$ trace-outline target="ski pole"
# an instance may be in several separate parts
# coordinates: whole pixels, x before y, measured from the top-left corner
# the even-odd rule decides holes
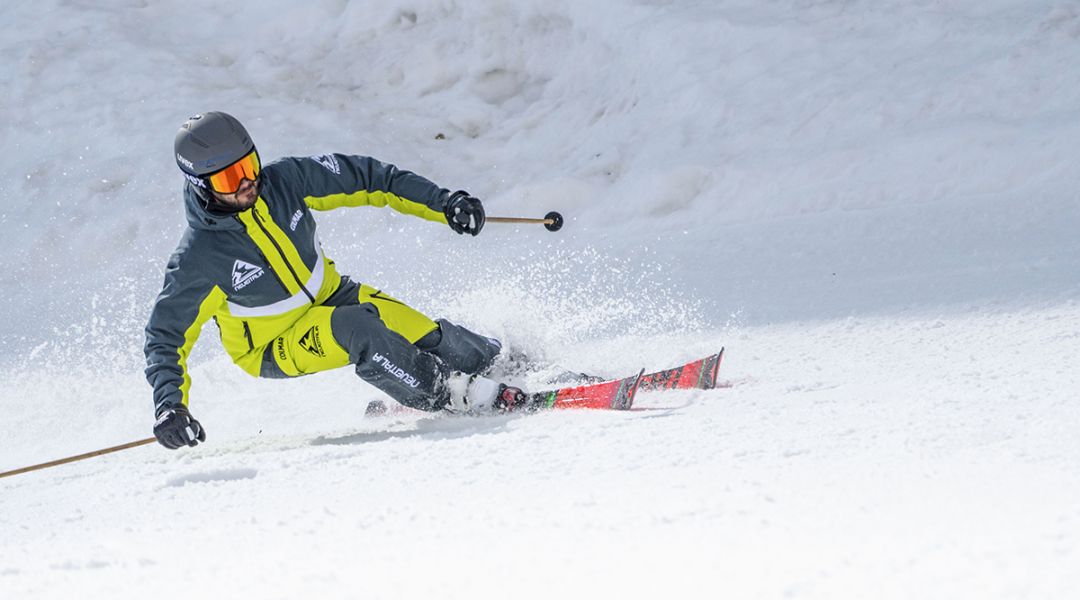
[[[560,230],[564,222],[562,215],[557,212],[553,211],[546,214],[544,218],[503,217],[486,217],[486,222],[507,223],[529,223],[542,224],[550,231],[554,232]]]
[[[152,437],[132,442],[74,456],[18,469],[1,473],[0,478],[6,477],[65,464],[98,456],[144,445],[156,442],[156,438]]]

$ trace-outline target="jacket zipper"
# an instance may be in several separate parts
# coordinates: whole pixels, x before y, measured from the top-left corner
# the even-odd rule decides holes
[[[299,277],[291,265],[286,258],[283,251],[263,224],[262,220],[257,211],[253,210],[252,213],[256,223],[267,237],[276,250],[296,282],[301,289],[309,299],[313,305],[315,302],[315,298],[312,294],[301,281]]]
[[[244,320],[246,321],[242,321],[245,336],[249,345],[249,351],[254,350],[253,338],[248,321]]]
[[[291,295],[287,287],[284,282],[278,274],[276,270],[274,270],[269,261],[262,251],[256,247],[256,252],[267,266],[267,270],[271,273],[275,281],[278,283],[281,288],[287,295]]]

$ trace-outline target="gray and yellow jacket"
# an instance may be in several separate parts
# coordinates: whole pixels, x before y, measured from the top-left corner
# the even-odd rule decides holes
[[[157,298],[146,328],[146,374],[158,413],[164,408],[187,405],[190,382],[186,361],[204,323],[214,317],[225,349],[236,364],[254,376],[260,375],[261,350],[300,318],[312,306],[321,304],[335,292],[342,281],[332,262],[322,253],[311,211],[350,206],[385,206],[435,222],[447,223],[443,210],[450,192],[419,176],[368,157],[328,154],[308,158],[286,157],[264,166],[260,174],[259,198],[252,208],[233,215],[221,216],[208,212],[191,183],[185,187],[184,196],[189,226],[168,263],[162,292]]]

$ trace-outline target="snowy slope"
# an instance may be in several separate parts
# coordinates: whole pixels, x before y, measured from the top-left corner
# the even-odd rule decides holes
[[[1080,584],[1080,459],[1077,358],[1080,353],[1080,69],[1080,7],[1040,0],[823,2],[477,1],[158,3],[40,1],[0,6],[3,135],[0,357],[0,471],[150,436],[150,392],[141,376],[141,329],[183,222],[170,144],[178,124],[195,111],[224,109],[244,120],[265,157],[340,151],[370,154],[482,197],[490,214],[536,216],[557,208],[569,218],[563,232],[492,224],[475,240],[387,211],[356,209],[321,216],[321,239],[343,271],[381,286],[433,315],[446,316],[569,367],[613,376],[676,364],[727,347],[721,376],[735,386],[715,391],[641,394],[639,413],[565,413],[479,419],[361,418],[367,401],[382,397],[345,370],[287,382],[252,380],[227,362],[209,327],[193,356],[192,410],[208,429],[208,444],[173,454],[155,446],[0,481],[0,597],[37,598],[195,593],[216,597],[577,597],[589,592],[636,597],[1064,598]]]

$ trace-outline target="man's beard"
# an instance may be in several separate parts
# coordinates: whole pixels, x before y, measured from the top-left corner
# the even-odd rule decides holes
[[[253,185],[253,196],[251,202],[239,205],[228,204],[219,200],[216,195],[211,192],[207,194],[205,209],[209,212],[217,216],[227,216],[237,214],[249,209],[254,205],[258,198],[259,182],[256,180]]]

